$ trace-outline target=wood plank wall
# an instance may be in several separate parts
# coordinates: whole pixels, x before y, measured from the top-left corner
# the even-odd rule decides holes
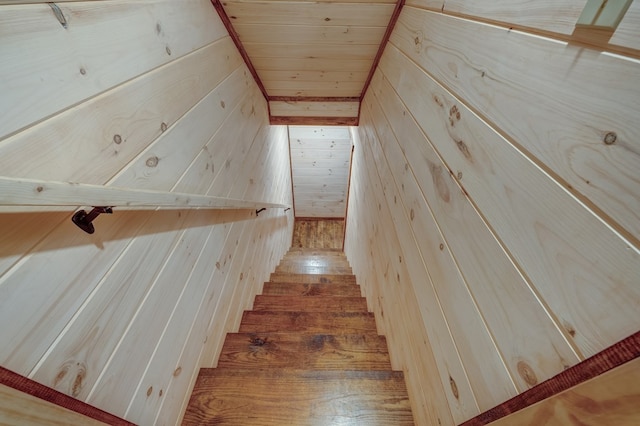
[[[542,2],[525,0],[496,2],[440,0],[410,0],[404,8],[363,103],[354,154],[345,251],[389,344],[394,368],[404,368],[418,425],[456,425],[522,392],[639,330],[640,320],[640,127],[637,118],[640,113],[640,27],[631,28],[624,22],[636,22],[640,14],[635,1],[617,32],[605,41],[574,36],[572,30],[585,1]],[[625,46],[613,45],[624,34]]]
[[[352,144],[349,128],[342,126],[289,126],[289,133],[291,156],[294,200],[296,217],[313,218],[344,218],[346,214]]]
[[[267,105],[209,0],[178,2],[167,0],[60,2],[58,17],[48,4],[0,5],[0,175],[181,192],[292,204],[289,154],[286,126],[269,126]],[[214,367],[224,334],[237,328],[241,315],[289,247],[293,228],[293,210],[270,209],[257,215],[249,210],[117,211],[112,215],[101,215],[95,222],[96,234],[87,235],[70,222],[71,211],[0,214],[0,348],[0,365],[138,424],[178,424],[199,367]]]

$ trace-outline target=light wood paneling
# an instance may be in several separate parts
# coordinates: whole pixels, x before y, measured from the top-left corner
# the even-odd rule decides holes
[[[639,131],[634,117],[640,110],[634,95],[638,61],[561,41],[573,37],[568,29],[572,18],[561,16],[552,23],[552,14],[533,2],[510,2],[505,8],[479,2],[411,1],[405,8],[361,107],[359,142],[356,143],[344,248],[372,308],[388,335],[392,364],[404,369],[418,424],[457,424],[637,331],[640,280],[636,206],[639,199],[634,136]],[[559,30],[540,28],[560,24],[570,35],[558,35],[558,40],[537,36]],[[486,24],[511,19],[522,32]],[[603,142],[608,131],[618,136],[611,146]],[[447,5],[469,8],[467,11],[447,11]],[[495,370],[503,361],[507,375]],[[551,6],[562,9],[570,2],[559,2]],[[531,23],[517,23],[518,19],[531,19]],[[424,350],[418,355],[417,340]]]
[[[7,327],[0,328],[0,364],[138,424],[177,423],[199,366],[215,363],[220,340],[250,302],[290,244],[293,225],[292,213],[270,208],[257,218],[252,210],[128,212],[117,211],[96,221],[97,232],[89,237],[70,222],[69,215],[29,215],[39,220],[34,226],[14,215],[0,214],[1,235],[0,318]],[[33,56],[40,68],[24,61],[11,61],[11,72],[26,81],[33,78],[57,79],[57,59],[74,64],[66,52],[79,45],[78,55],[109,61],[117,47],[132,45],[130,62],[127,55],[111,63],[90,62],[85,71],[105,84],[86,92],[83,85],[70,85],[63,95],[66,104],[33,120],[39,122],[2,141],[2,171],[14,177],[55,180],[235,198],[257,197],[292,205],[287,128],[268,126],[267,105],[207,0],[175,5],[163,1],[115,2],[67,3],[60,6],[68,20],[69,30],[64,30],[48,6],[13,6],[0,9],[3,18],[19,8],[22,17],[42,7],[42,20],[55,24],[40,25],[26,37],[2,37],[0,49],[23,50],[26,42],[49,49],[46,54]],[[34,94],[26,85],[15,85],[12,93],[20,102],[32,102]],[[50,46],[47,31],[55,35],[63,38]]]
[[[303,26],[307,25],[316,26],[337,26],[386,27],[394,7],[392,1],[374,2],[361,2],[321,3],[306,1],[285,2],[275,1],[260,1],[226,0],[224,6],[225,10],[233,23],[244,24],[294,25]]]
[[[473,305],[462,308],[465,298],[472,297],[503,358],[512,380],[520,392],[553,376],[579,359],[537,299],[535,294],[509,259],[457,184],[455,178],[445,172],[446,168],[406,111],[391,87],[378,74],[372,84],[372,91],[376,96],[370,98],[372,120],[379,132],[381,143],[379,147],[384,153],[397,186],[404,189],[400,197],[407,208],[413,210],[415,219],[411,221],[412,231],[423,253],[436,252],[448,248],[455,258],[463,258],[465,262],[458,262],[457,268],[464,280],[456,302],[448,308],[448,320],[455,336],[472,332],[468,317],[475,309]],[[448,293],[454,293],[456,283],[461,281],[454,276],[446,277],[446,257],[430,259],[427,264],[442,304],[445,308]],[[434,216],[437,221],[437,229],[425,222],[426,216]],[[457,338],[459,349],[475,337]],[[470,367],[466,361],[467,368],[475,371],[468,374],[472,379],[480,367]],[[457,318],[467,318],[462,325],[452,326]],[[460,349],[463,360],[475,357]],[[390,121],[381,113],[383,108],[389,115]],[[529,377],[521,372],[524,367],[530,372]],[[471,353],[481,346],[473,343]]]
[[[293,72],[311,71],[316,72],[346,71],[353,72],[367,72],[370,68],[371,64],[370,60],[344,59],[328,61],[317,58],[309,58],[295,59],[280,58],[276,61],[269,58],[257,58],[252,61],[256,68],[264,70],[271,70]]]
[[[272,96],[316,97],[358,97],[362,89],[362,83],[354,81],[318,81],[314,82],[296,81],[274,81],[264,80],[265,87]]]
[[[380,332],[388,337],[392,367],[405,371],[414,416],[418,424],[452,424],[479,411],[443,319],[429,276],[425,269],[414,241],[406,240],[401,244],[392,226],[393,220],[381,189],[380,180],[370,159],[365,142],[354,132],[355,151],[347,223],[346,253],[370,306],[375,313]],[[437,368],[436,357],[441,354],[432,350],[431,345],[441,347],[446,355],[442,360],[447,369]],[[429,304],[431,315],[428,319],[419,311],[422,303]],[[452,393],[449,381],[445,387],[439,376],[456,384],[456,396]],[[437,332],[428,336],[424,327],[428,327]],[[453,400],[450,407],[448,400]]]
[[[207,0],[198,0],[189,8],[184,8],[170,0],[132,1],[103,2],[97,1],[64,3],[59,6],[67,22],[67,28],[63,27],[47,4],[3,6],[0,18],[0,57],[4,58],[0,66],[0,91],[3,95],[0,105],[0,139],[26,126],[72,106],[117,85],[195,50],[221,37],[225,30]]]
[[[454,175],[462,173],[460,183],[527,275],[566,331],[570,333],[583,355],[589,356],[636,331],[638,312],[635,306],[639,301],[638,289],[632,285],[640,276],[639,252],[574,198],[554,180],[535,166],[521,152],[480,119],[394,48],[390,48],[380,66]],[[410,74],[414,79],[400,78],[401,74]],[[631,122],[623,124],[633,131]],[[562,287],[555,286],[555,282],[564,282]],[[424,94],[415,89],[419,85]],[[576,300],[574,294],[583,295]],[[593,247],[593,240],[600,242]],[[599,319],[602,314],[607,321]]]
[[[27,129],[0,143],[0,167],[2,175],[7,176],[101,184],[107,183],[122,165],[134,159],[153,140],[169,129],[190,109],[207,95],[217,98],[217,104],[212,107],[216,117],[225,111],[226,104],[232,105],[242,93],[242,87],[248,83],[244,70],[240,69],[241,59],[235,52],[235,47],[227,36],[191,54],[165,65]],[[66,149],[59,149],[62,140]],[[228,81],[217,87],[228,76]]]
[[[315,58],[325,61],[336,59],[337,60],[345,59],[366,60],[374,56],[378,49],[379,45],[375,44],[344,45],[342,44],[323,44],[313,45],[313,50],[309,50],[309,45],[296,43],[294,38],[289,43],[283,44],[255,43],[244,43],[243,45],[250,56],[257,58],[271,58],[302,59],[311,55]],[[261,80],[267,80],[266,76],[261,75]]]
[[[291,154],[295,209],[296,217],[344,218],[346,213],[346,203],[350,168],[351,148],[351,141],[348,127],[330,127],[290,126],[289,131]]]
[[[619,45],[640,51],[640,2],[636,1],[631,3],[625,15],[613,35],[610,41],[612,45]],[[640,56],[640,53],[636,52],[636,57]]]
[[[302,1],[287,2],[230,0],[222,3],[225,12],[265,89],[267,97],[360,97],[394,9],[396,2],[389,0],[361,0],[333,3]],[[301,112],[272,114],[276,117],[337,117],[344,118],[358,116],[352,113],[345,115],[339,114],[344,110],[337,101],[327,102],[318,108],[307,108],[305,104],[290,104],[289,108],[301,107]]]
[[[619,25],[615,31],[587,29],[576,29],[576,23],[586,4],[587,0],[565,0],[555,1],[525,0],[486,1],[478,0],[408,0],[406,4],[435,11],[499,24],[511,28],[521,28],[528,32],[539,33],[568,40],[575,41],[636,57],[640,57],[640,6],[637,1],[632,3]]]
[[[509,0],[487,2],[479,0],[407,0],[407,5],[431,9],[439,12],[461,14],[496,21],[506,22],[511,24],[569,35],[573,33],[577,20],[585,6],[586,0]]]
[[[381,40],[385,30],[385,26],[378,26],[368,27],[351,25],[347,26],[340,26],[320,25],[316,26],[304,25],[297,25],[292,21],[285,25],[269,25],[257,23],[247,24],[234,23],[234,28],[239,32],[242,43],[261,43],[284,44],[290,43],[321,44],[356,45],[371,44],[375,40]]]
[[[391,41],[438,82],[463,99],[476,112],[499,129],[499,133],[515,143],[554,176],[562,180],[565,187],[609,216],[612,224],[635,240],[636,247],[640,247],[640,167],[640,130],[634,125],[636,113],[640,108],[640,86],[634,83],[640,80],[640,70],[636,61],[533,36],[407,7],[401,16]],[[447,46],[446,50],[431,48],[433,46]]]
[[[312,117],[357,117],[359,112],[359,102],[315,102],[293,101],[269,101],[271,116],[289,116]]]

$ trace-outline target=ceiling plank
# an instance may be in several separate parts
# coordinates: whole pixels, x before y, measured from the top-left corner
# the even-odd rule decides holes
[[[351,102],[298,102],[270,101],[270,109],[272,116],[314,116],[337,117],[357,117],[359,112],[359,101]]]
[[[337,44],[350,45],[373,44],[379,45],[385,33],[386,26],[366,27],[350,25],[346,26],[336,26],[320,25],[316,26],[302,25],[277,25],[255,24],[242,24],[238,23],[233,25],[240,36],[243,43],[289,43],[294,39],[296,43],[319,44]]]
[[[244,47],[251,58],[291,58],[295,59],[316,58],[324,60],[345,59],[356,59],[372,61],[378,49],[379,44],[357,45],[325,44],[317,44],[313,45],[305,44],[294,44],[244,43]]]
[[[324,60],[315,58],[295,59],[282,58],[276,61],[270,58],[256,58],[253,62],[258,70],[310,70],[333,71],[369,71],[371,64],[371,60],[363,60],[345,59],[335,60],[328,63]]]
[[[246,24],[253,23],[283,25],[289,24],[319,26],[317,25],[346,26],[380,26],[380,22],[387,23],[394,12],[394,4],[380,3],[331,3],[297,2],[251,1],[225,0],[224,5],[227,14],[231,20],[232,24]]]
[[[315,125],[338,126],[346,125],[347,126],[358,126],[358,117],[312,117],[290,116],[270,116],[270,124],[275,125]]]
[[[303,71],[289,70],[285,71],[281,70],[258,70],[261,79],[271,81],[311,82],[318,81],[324,81],[328,82],[343,81],[359,82],[362,84],[366,79],[368,73],[363,71]]]

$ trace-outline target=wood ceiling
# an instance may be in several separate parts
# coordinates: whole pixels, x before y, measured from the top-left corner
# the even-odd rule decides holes
[[[321,1],[299,0],[290,1],[274,0],[211,0],[269,104],[271,124],[357,125],[360,103],[405,0],[359,0]]]

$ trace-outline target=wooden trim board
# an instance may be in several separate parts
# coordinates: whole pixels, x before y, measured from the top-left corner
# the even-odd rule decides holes
[[[614,368],[640,357],[640,331],[639,331],[595,355],[568,369],[552,378],[481,414],[461,424],[460,426],[483,426],[558,394],[568,389],[600,375]]]
[[[368,76],[363,87],[360,98],[361,103],[364,97],[373,77],[389,39],[399,17],[403,7],[405,3],[405,0],[397,0],[396,5],[391,17],[385,33],[381,42],[377,53],[373,62]]]
[[[243,59],[255,81],[267,102],[269,101],[269,97],[264,86],[264,85],[259,77],[255,68],[239,37],[223,7],[219,0],[211,0],[211,2],[218,14]]]
[[[100,409],[55,390],[14,372],[0,366],[0,384],[4,385],[67,409],[113,426],[128,426],[134,424]]]
[[[271,96],[267,99],[270,101],[297,102],[359,102],[361,98],[357,97],[323,97],[301,96]]]
[[[270,124],[275,125],[306,125],[329,126],[357,126],[359,121],[359,117],[316,117],[294,116],[270,116]]]

